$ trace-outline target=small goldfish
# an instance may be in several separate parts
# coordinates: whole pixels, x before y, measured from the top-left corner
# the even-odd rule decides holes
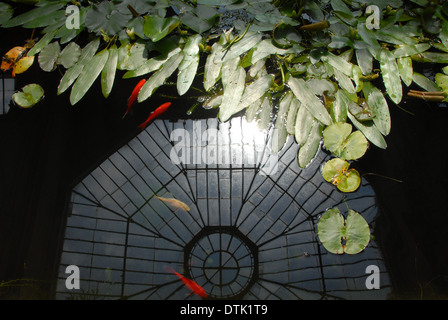
[[[164,266],[164,269],[168,272],[172,273],[178,277],[184,284],[184,285],[194,293],[203,298],[207,298],[207,294],[206,292],[202,287],[192,280],[187,278],[184,276],[176,272],[173,268],[168,266]]]
[[[158,199],[166,203],[167,203],[176,208],[180,208],[185,210],[186,211],[190,211],[190,209],[188,205],[181,201],[173,198],[165,198],[157,196],[156,196]]]
[[[153,120],[159,116],[168,109],[169,106],[170,108],[171,102],[166,102],[158,107],[157,109],[152,112],[151,113],[145,122],[144,122],[138,126],[141,130],[144,130],[148,124],[150,124]]]
[[[143,78],[135,87],[132,92],[131,96],[128,99],[127,105],[127,109],[125,113],[122,118],[123,118],[128,114],[131,109],[132,106],[135,102],[141,89],[146,82],[145,78],[144,80]]]

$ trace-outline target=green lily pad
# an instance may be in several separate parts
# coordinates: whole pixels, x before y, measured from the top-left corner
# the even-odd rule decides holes
[[[355,211],[350,209],[345,220],[338,208],[333,208],[326,211],[319,219],[317,227],[318,236],[324,247],[330,252],[334,254],[341,254],[345,253],[350,254],[356,254],[364,250],[370,241],[370,231],[369,226],[365,219],[360,214]]]
[[[367,150],[368,144],[367,140],[360,130],[352,133],[352,125],[348,123],[336,122],[326,128],[323,133],[323,141],[326,148],[335,155],[340,158],[350,160],[354,160],[363,156]]]
[[[0,25],[8,21],[13,15],[13,8],[8,4],[4,3],[0,3]]]
[[[34,106],[36,104],[42,99],[44,95],[44,91],[42,87],[40,85],[36,84],[30,84],[25,86],[24,86],[21,91],[14,93],[12,97],[14,102],[19,106],[22,108],[30,108]]]
[[[335,158],[325,163],[322,169],[322,176],[326,181],[331,183],[337,187],[340,191],[345,192],[352,192],[358,189],[361,182],[361,178],[358,171],[354,169],[349,169],[349,162],[339,158]]]
[[[59,43],[56,41],[52,43],[43,48],[39,55],[39,64],[42,70],[47,72],[51,72],[55,69],[57,64],[57,60],[61,51]]]
[[[154,42],[156,42],[162,39],[173,31],[179,25],[181,21],[177,17],[173,17],[165,18],[158,16],[154,15],[152,16],[145,16],[145,21],[143,26],[143,30],[144,34],[148,37]]]
[[[131,12],[127,13],[123,13],[116,9],[114,4],[109,1],[103,1],[98,4],[94,5],[91,10],[89,10],[86,16],[85,24],[89,31],[101,35],[102,31],[109,36],[113,36],[117,34],[126,26],[128,22],[132,17]]]

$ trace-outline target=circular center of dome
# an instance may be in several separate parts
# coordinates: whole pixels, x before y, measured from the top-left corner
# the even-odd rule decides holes
[[[255,281],[258,275],[258,250],[256,245],[236,228],[228,226],[219,226],[215,227],[205,227],[185,246],[184,259],[185,268],[188,277],[202,285],[211,299],[233,299],[243,296],[250,288]]]

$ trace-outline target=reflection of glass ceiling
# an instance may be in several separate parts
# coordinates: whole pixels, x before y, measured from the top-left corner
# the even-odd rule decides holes
[[[328,208],[336,206],[343,212],[349,207],[361,213],[369,223],[373,223],[378,210],[373,189],[365,182],[356,193],[342,194],[321,178],[320,167],[329,157],[322,151],[309,167],[303,170],[299,168],[296,159],[298,147],[290,138],[283,150],[277,155],[270,154],[267,141],[273,132],[259,132],[254,125],[236,117],[227,123],[220,123],[215,119],[173,122],[158,120],[111,156],[88,175],[73,189],[60,264],[57,298],[140,299],[200,299],[189,291],[175,275],[166,271],[166,265],[192,279],[204,288],[211,298],[281,299],[364,298],[383,299],[390,291],[389,279],[379,250],[373,240],[364,251],[356,255],[336,255],[328,253],[318,240],[316,228],[319,216]],[[379,290],[368,290],[365,286],[367,265],[377,265],[381,271],[381,286]],[[80,290],[65,289],[66,265],[77,265],[80,269]],[[189,206],[190,211],[174,207],[155,196],[180,200]],[[217,155],[224,159],[221,164],[216,164]]]
[[[2,75],[0,79],[0,115],[5,114],[9,111],[10,105],[9,105],[12,99],[12,95],[14,94],[15,90],[15,82],[13,78],[6,78],[3,72]]]

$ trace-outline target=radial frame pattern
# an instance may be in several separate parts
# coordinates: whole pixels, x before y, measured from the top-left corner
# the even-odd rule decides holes
[[[166,266],[201,285],[212,299],[333,299],[386,298],[390,291],[388,274],[379,249],[373,239],[364,251],[356,255],[335,255],[327,252],[319,241],[316,228],[319,217],[327,208],[338,206],[343,213],[348,207],[361,213],[368,223],[372,226],[378,213],[374,190],[365,181],[355,193],[344,194],[322,179],[320,167],[330,156],[321,149],[311,165],[304,169],[299,168],[296,159],[298,147],[291,137],[277,155],[270,150],[274,130],[258,130],[256,123],[247,123],[244,118],[234,118],[224,124],[215,119],[177,121],[157,120],[107,159],[83,179],[72,191],[60,267],[56,299],[202,299],[197,295],[193,294],[175,274],[166,271]],[[81,289],[67,290],[65,268],[69,265],[80,266]],[[380,271],[381,289],[369,290],[366,286],[366,267],[374,264]],[[189,211],[175,204],[160,200],[157,196],[177,200],[188,205]]]

